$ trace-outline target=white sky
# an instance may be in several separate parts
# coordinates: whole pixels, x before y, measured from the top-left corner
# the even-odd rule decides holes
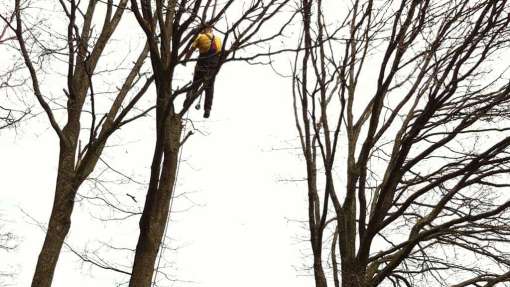
[[[202,111],[192,110],[191,116],[196,126],[205,134],[197,133],[186,142],[176,193],[185,195],[175,200],[173,208],[177,213],[173,214],[169,228],[170,246],[178,250],[165,252],[165,259],[172,264],[168,270],[171,277],[181,280],[170,286],[230,287],[291,286],[296,287],[313,286],[313,278],[302,268],[311,264],[309,244],[305,241],[308,233],[297,220],[304,220],[307,215],[306,189],[303,181],[305,167],[299,157],[300,152],[293,117],[290,79],[280,77],[268,66],[253,66],[229,62],[217,76],[214,102],[211,119],[202,121]],[[19,130],[0,131],[0,214],[6,228],[19,236],[19,245],[16,251],[7,254],[0,251],[0,269],[11,266],[19,272],[13,286],[29,286],[44,236],[43,232],[30,217],[47,224],[53,200],[57,162],[58,146],[57,138],[43,114],[23,124]],[[138,216],[123,221],[101,222],[98,218],[118,215],[93,206],[93,202],[84,201],[76,204],[68,243],[77,250],[95,250],[100,240],[122,248],[135,248],[138,237]],[[125,127],[108,141],[112,146],[105,151],[104,159],[115,168],[142,182],[147,182],[153,152],[154,132],[154,119],[147,118]],[[130,278],[84,264],[66,248],[63,249],[55,275],[53,286],[111,286]],[[127,53],[134,58],[143,38],[136,23],[123,21],[115,36],[115,44],[106,51],[107,60],[123,57]],[[125,184],[105,183],[123,204],[134,205],[126,193],[136,197],[139,207],[143,206],[146,187],[133,183]],[[53,97],[62,97],[62,88],[65,83],[59,75],[44,77],[44,93]],[[101,248],[100,255],[128,267],[132,264],[132,255],[109,252]],[[105,73],[103,84],[94,87],[104,90],[118,86],[119,79]],[[79,194],[93,194],[97,191],[90,181],[80,188]],[[177,75],[185,81],[191,79],[191,64]],[[0,46],[0,67],[11,59]],[[362,76],[370,80],[376,76],[377,69],[367,69]],[[47,68],[50,72],[65,71],[65,66],[55,64]],[[360,95],[369,94],[373,86],[366,84],[361,87]],[[277,66],[284,72],[288,71],[287,60],[283,59]],[[116,180],[120,177],[107,171],[102,178]],[[99,163],[94,176],[100,174],[105,166]],[[363,101],[369,99],[361,97],[357,107],[364,107]],[[102,63],[101,69],[112,67],[112,63]],[[150,92],[145,99],[151,103],[154,95]],[[335,13],[340,9],[327,9],[327,12]],[[124,19],[132,19],[132,15],[126,14]]]
[[[272,149],[298,147],[291,104],[290,80],[278,77],[269,67],[229,64],[220,73],[216,82],[215,100],[211,118],[205,122],[201,120],[202,111],[193,111],[192,117],[197,125],[207,136],[196,133],[186,144],[176,193],[190,192],[189,197],[198,205],[188,210],[191,202],[182,197],[176,200],[174,210],[187,210],[175,214],[169,228],[169,236],[173,238],[171,245],[180,248],[175,252],[167,252],[165,258],[175,264],[169,273],[179,280],[193,281],[192,286],[259,286],[310,286],[312,277],[303,276],[302,265],[309,264],[308,245],[296,237],[307,236],[300,224],[291,220],[306,218],[306,190],[298,183],[283,181],[302,178],[304,169],[298,158],[299,150],[276,150]],[[29,286],[44,234],[22,210],[43,223],[47,223],[53,199],[58,150],[57,138],[42,115],[22,125],[17,131],[2,131],[0,138],[0,157],[4,164],[0,164],[0,211],[7,222],[5,227],[19,235],[19,249],[6,255],[2,254],[1,266],[10,265],[19,271],[14,286]],[[88,202],[76,205],[68,241],[72,247],[80,250],[87,246],[94,246],[99,238],[129,248],[134,248],[138,237],[138,218],[106,224],[93,219],[94,211]],[[153,119],[148,119],[124,129],[112,142],[123,145],[106,150],[105,156],[114,167],[146,182],[153,150]],[[53,286],[111,286],[127,277],[85,265],[65,248],[57,266]],[[118,186],[120,198],[126,193],[135,194],[138,200],[143,200],[146,189],[135,184]],[[114,257],[120,264],[131,265],[132,258]],[[88,191],[89,185],[84,184],[79,193]],[[191,286],[187,283],[177,282],[172,286]]]

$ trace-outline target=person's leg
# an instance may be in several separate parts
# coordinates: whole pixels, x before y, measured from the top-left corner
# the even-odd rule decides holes
[[[204,117],[209,117],[212,106],[214,93],[214,83],[215,77],[213,74],[206,82],[205,90],[205,94],[204,113]]]
[[[198,92],[201,84],[205,75],[205,70],[204,63],[199,60],[195,66],[194,74],[192,83],[189,91],[187,92],[186,97],[184,104],[184,106],[189,105],[191,105],[193,100],[197,98],[199,96]]]
[[[207,73],[207,78],[204,84],[205,86],[205,94],[204,113],[204,117],[209,117],[212,106],[214,93],[214,84],[216,76],[217,62],[217,57],[215,57],[211,60]]]

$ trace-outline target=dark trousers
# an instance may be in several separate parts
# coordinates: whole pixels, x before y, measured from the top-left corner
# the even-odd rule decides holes
[[[197,93],[200,89],[201,85],[203,85],[203,91],[205,92],[205,96],[204,111],[210,111],[212,106],[214,91],[214,83],[218,66],[219,59],[219,55],[213,55],[211,56],[200,56],[197,63],[195,67],[194,76],[193,80],[192,87],[190,94],[192,98],[198,97]]]

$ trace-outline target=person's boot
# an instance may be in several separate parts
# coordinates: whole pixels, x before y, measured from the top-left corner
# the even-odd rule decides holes
[[[210,110],[205,110],[204,113],[203,117],[205,118],[209,118],[210,114]]]

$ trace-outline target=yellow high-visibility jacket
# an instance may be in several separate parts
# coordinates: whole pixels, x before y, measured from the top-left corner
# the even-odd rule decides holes
[[[216,54],[220,53],[222,49],[222,45],[221,40],[220,38],[215,36],[211,33],[200,33],[196,38],[192,44],[192,48],[198,48],[200,54],[208,54],[211,47],[212,40],[213,38],[216,46]]]

